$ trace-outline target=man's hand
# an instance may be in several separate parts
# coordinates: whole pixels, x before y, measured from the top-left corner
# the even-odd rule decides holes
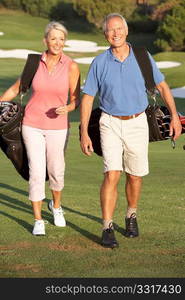
[[[176,105],[172,94],[170,89],[168,85],[165,81],[163,81],[156,86],[162,98],[166,104],[168,109],[169,109],[171,115],[170,130],[170,135],[173,139],[174,141],[178,139],[178,138],[181,134],[182,130],[182,126],[176,109]]]
[[[91,156],[94,151],[93,149],[91,140],[88,135],[83,135],[82,134],[80,143],[82,151],[85,155],[90,156]]]
[[[182,132],[182,126],[178,115],[174,115],[176,116],[173,116],[170,124],[170,136],[172,136],[174,141],[178,139],[180,136]]]

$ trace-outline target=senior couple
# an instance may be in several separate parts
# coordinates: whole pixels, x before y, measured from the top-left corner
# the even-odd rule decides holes
[[[133,52],[131,44],[127,42],[128,28],[126,21],[119,13],[113,13],[105,17],[103,24],[103,31],[106,39],[110,45],[108,49],[96,57],[90,66],[84,87],[82,100],[80,102],[80,74],[78,64],[62,52],[68,34],[66,28],[60,23],[53,21],[46,26],[43,42],[47,48],[42,54],[37,71],[32,82],[32,93],[26,106],[22,126],[22,135],[27,151],[29,167],[29,199],[32,204],[34,218],[33,235],[45,235],[45,224],[42,218],[42,203],[45,198],[45,181],[47,168],[52,199],[47,205],[53,216],[55,226],[66,227],[66,222],[61,204],[64,183],[65,161],[64,156],[68,138],[69,123],[68,114],[80,105],[81,141],[81,149],[85,155],[91,156],[93,152],[93,145],[88,133],[88,125],[93,105],[94,98],[98,93],[99,99],[99,106],[102,111],[99,124],[100,128],[101,143],[104,171],[104,178],[100,190],[100,199],[102,214],[102,223],[101,242],[102,246],[110,248],[118,247],[118,242],[115,237],[113,219],[118,193],[117,189],[121,174],[124,170],[126,176],[125,189],[127,204],[127,209],[125,213],[125,236],[129,238],[137,237],[139,233],[137,218],[138,201],[141,193],[142,177],[148,174],[148,144],[149,140],[147,120],[145,110],[148,104],[147,94],[144,80]],[[181,134],[181,126],[173,97],[163,75],[157,67],[155,61],[149,53],[156,88],[169,109],[171,115],[170,134],[175,141]],[[0,101],[11,101],[19,94],[20,86],[20,77],[13,85],[2,94]]]

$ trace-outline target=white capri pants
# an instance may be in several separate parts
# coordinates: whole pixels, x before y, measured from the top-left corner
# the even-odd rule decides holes
[[[49,179],[49,186],[51,190],[57,191],[61,191],[64,186],[64,180],[65,164],[64,153],[67,145],[68,135],[68,129],[60,130],[44,130],[36,128],[31,127],[26,125],[22,125],[22,134],[25,145],[27,151],[29,170],[29,199],[32,201],[42,201],[45,197],[45,188],[46,168],[47,166],[47,170]]]

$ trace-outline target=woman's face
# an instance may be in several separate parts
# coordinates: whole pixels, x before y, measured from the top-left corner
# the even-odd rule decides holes
[[[64,33],[61,30],[53,29],[48,33],[48,35],[44,40],[46,45],[48,49],[48,52],[54,55],[59,55],[61,53],[65,43],[65,37]]]

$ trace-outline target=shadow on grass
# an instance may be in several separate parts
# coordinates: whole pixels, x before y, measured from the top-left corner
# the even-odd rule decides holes
[[[8,88],[15,82],[17,77],[16,76],[14,77],[7,77],[1,78],[0,89],[3,93],[7,88]]]
[[[85,237],[90,240],[99,245],[101,244],[101,240],[100,237],[82,228],[81,228],[75,224],[69,221],[67,221],[67,225],[68,225],[74,230],[78,232]]]
[[[100,218],[87,213],[83,213],[79,211],[75,210],[71,208],[69,208],[65,206],[63,206],[64,209],[70,212],[80,215],[84,217],[86,217],[101,224],[102,224],[102,219]],[[114,229],[118,232],[124,235],[125,235],[125,229],[121,228],[118,224],[114,223]]]
[[[2,212],[1,210],[0,214],[4,216],[9,218],[10,219],[11,219],[16,222],[21,226],[25,228],[29,233],[32,231],[32,225],[31,225],[27,222],[26,222],[23,220],[16,217],[5,212]]]
[[[64,206],[61,206],[65,209],[63,210],[66,210],[73,213],[77,214],[81,216],[86,217],[90,219],[99,223],[102,223],[101,219],[98,217],[91,215],[87,213],[84,213],[68,207]]]
[[[24,212],[32,215],[32,207],[29,205],[22,202],[22,201],[6,195],[2,193],[0,193],[0,203],[12,209],[12,208],[16,210]],[[87,238],[98,244],[102,243],[101,242],[100,237],[84,229],[69,221],[67,221],[67,225]],[[81,212],[77,210],[75,210],[66,206],[63,206],[64,210],[74,213],[81,216],[86,217],[89,219],[99,223],[102,223],[101,218],[94,216],[90,214]],[[32,229],[32,227],[29,223],[14,216],[5,212],[0,212],[3,215],[15,221],[20,225],[27,229],[30,233]],[[27,192],[21,189],[8,185],[9,184],[0,183],[0,188],[5,188],[3,189],[11,190],[19,194],[26,196],[28,196]],[[43,217],[49,221],[51,223],[53,223],[53,219],[51,215],[51,213],[43,211],[42,213]],[[115,230],[123,234],[123,229],[121,229],[116,223],[115,225]],[[50,201],[47,199],[44,200],[48,203]]]
[[[27,213],[31,215],[33,215],[31,206],[27,204],[26,204],[19,200],[12,197],[6,195],[2,193],[0,193],[0,202],[2,205],[6,205],[8,208],[23,212],[23,213]],[[31,225],[27,222],[16,217],[15,216],[2,211],[0,213],[1,214],[15,221],[20,225],[27,229],[27,231],[31,232],[32,228],[32,225]],[[27,193],[19,189],[9,186],[8,185],[8,189],[12,189],[12,190],[22,194],[25,195],[27,195]],[[43,212],[43,215],[47,218],[49,218],[49,221],[52,222],[52,218],[50,214],[48,213]],[[0,189],[3,185],[4,188],[4,184],[0,184]],[[6,184],[5,186],[7,186]]]

